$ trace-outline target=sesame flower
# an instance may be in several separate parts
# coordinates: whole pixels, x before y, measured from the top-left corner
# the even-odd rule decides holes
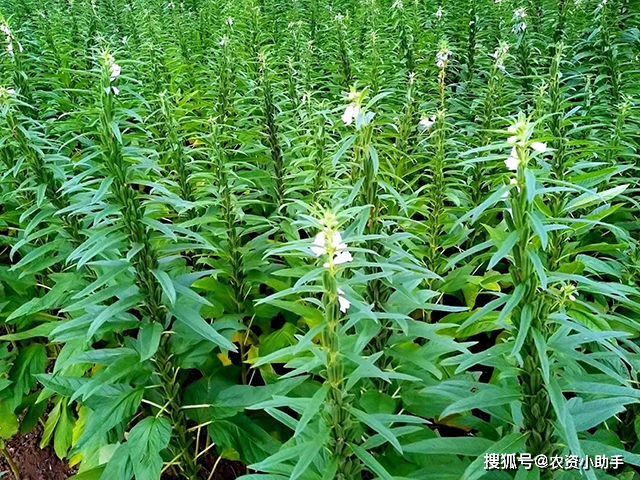
[[[349,125],[356,119],[358,114],[359,114],[360,108],[356,103],[350,103],[345,109],[344,113],[342,114],[341,118],[345,124],[345,125]]]
[[[444,47],[436,54],[436,65],[440,68],[445,68],[446,65],[452,53],[448,48]]]
[[[513,146],[510,155],[504,162],[507,169],[513,171],[517,171],[518,167],[520,163],[520,160],[517,154],[517,150],[515,146]]]
[[[112,82],[121,75],[121,68],[118,64],[114,62],[109,68],[110,77],[110,81]]]
[[[547,144],[542,142],[532,142],[530,146],[533,150],[540,153],[544,153],[547,149]]]
[[[346,293],[341,289],[339,287],[337,290],[339,294],[338,298],[339,306],[341,312],[344,313],[350,308],[351,304],[343,295]]]
[[[233,19],[232,17],[228,17],[226,21],[226,23],[228,26],[232,26],[233,24]]]
[[[504,61],[506,56],[509,49],[509,45],[504,42],[500,42],[500,44],[492,55],[492,57],[496,60],[495,65],[498,69],[504,72],[505,70]]]
[[[347,263],[352,261],[353,259],[351,253],[345,250],[344,250],[337,252],[333,259],[333,263],[337,265]],[[346,244],[345,247],[346,249]]]
[[[436,120],[436,115],[434,114],[429,117],[422,118],[419,123],[420,128],[422,132],[426,132],[427,131],[435,124]]]
[[[439,19],[441,19],[443,15],[442,7],[440,6],[439,6],[437,11],[435,12],[435,16]]]
[[[514,10],[514,18],[518,19],[522,19],[526,17],[526,12],[524,7]]]
[[[324,255],[330,254],[333,256],[331,262],[326,262],[323,267],[328,268],[332,265],[338,265],[350,262],[354,259],[351,254],[347,249],[347,245],[343,241],[340,232],[334,232],[328,245],[325,231],[323,230],[317,234],[310,248],[311,252],[317,257]]]
[[[16,92],[15,89],[11,88],[0,87],[0,99],[3,98],[15,95]]]

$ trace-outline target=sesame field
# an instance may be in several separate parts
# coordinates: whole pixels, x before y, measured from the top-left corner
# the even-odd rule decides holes
[[[640,0],[335,0],[0,0],[0,478],[13,480],[640,480]]]

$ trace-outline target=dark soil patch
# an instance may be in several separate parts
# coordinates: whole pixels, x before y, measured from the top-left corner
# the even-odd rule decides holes
[[[52,448],[48,447],[40,450],[39,444],[41,439],[42,429],[39,424],[34,430],[26,434],[19,434],[15,436],[10,440],[5,442],[6,449],[9,452],[21,475],[21,480],[65,480],[74,474],[74,471],[68,467],[66,463],[58,458]],[[1,477],[4,480],[16,480],[4,456],[0,454],[0,472],[6,471],[7,473]]]
[[[216,465],[216,459],[214,455],[204,458],[202,463],[201,478],[204,480],[208,480],[211,470],[215,467],[215,471],[211,479],[214,480],[234,480],[247,473],[245,465],[239,462],[234,462],[226,460],[222,460]]]
[[[200,466],[199,478],[202,480],[234,480],[247,473],[246,467],[243,463],[234,461],[224,460],[217,461],[216,455],[204,455],[199,462]],[[168,469],[162,476],[161,480],[175,480],[180,478],[175,470]]]
[[[21,474],[21,480],[66,480],[76,473],[74,469],[68,467],[66,463],[58,458],[51,447],[40,449],[39,445],[42,433],[42,428],[39,424],[34,430],[26,434],[18,434],[4,444]],[[210,480],[234,480],[246,473],[246,467],[240,462],[234,462],[226,460],[222,460],[216,463],[217,458],[213,455],[204,455],[202,461],[202,468],[200,474],[202,480],[208,480],[211,472],[215,466],[215,471]],[[5,457],[0,453],[0,480],[16,480]]]

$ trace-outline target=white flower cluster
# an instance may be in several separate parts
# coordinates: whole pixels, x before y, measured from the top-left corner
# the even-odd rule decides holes
[[[524,33],[526,29],[526,22],[522,22],[514,24],[513,31],[515,34]]]
[[[341,234],[339,232],[335,232],[331,239],[330,246],[334,251],[331,264],[338,265],[350,262],[354,259],[351,254],[347,249],[347,245],[343,241]],[[320,231],[316,236],[310,248],[313,254],[317,257],[328,253],[327,248],[326,235],[324,231]],[[327,262],[323,266],[328,269],[331,263]]]
[[[342,121],[348,126],[356,119],[360,111],[360,107],[357,103],[351,102],[353,103],[348,104],[344,112],[341,117]]]
[[[359,92],[352,89],[347,98],[350,102],[345,109],[341,117],[342,120],[346,126],[351,125],[355,120],[356,129],[360,129],[362,126],[370,123],[375,114],[374,112],[363,112],[361,105],[363,99],[366,95],[366,91]]]
[[[400,10],[404,8],[404,6],[402,0],[395,0],[395,1],[392,5],[392,9],[398,9]]]
[[[422,118],[419,123],[420,129],[422,132],[426,132],[435,124],[436,120],[436,115],[434,114],[429,117]]]
[[[449,49],[445,47],[445,48],[441,49],[436,55],[436,64],[440,69],[445,68],[446,65],[452,53]]]
[[[509,157],[504,162],[507,169],[513,171],[517,171],[520,164],[520,160],[517,147],[519,145],[523,147],[527,145],[528,134],[525,132],[530,131],[530,126],[521,120],[508,128],[508,132],[512,134],[507,141],[510,145],[513,145]],[[529,148],[538,153],[544,153],[547,149],[547,144],[542,142],[535,141],[528,144]]]
[[[343,240],[340,232],[333,232],[330,244],[327,244],[327,237],[324,230],[317,234],[310,248],[311,252],[317,257],[329,254],[329,249],[332,254],[332,261],[323,263],[324,268],[329,268],[334,265],[338,265],[350,262],[354,259],[351,254],[347,249],[347,245]],[[350,302],[344,297],[345,293],[342,289],[338,288],[338,300],[340,311],[344,314],[350,307]]]
[[[527,15],[524,7],[514,10],[513,17],[516,22],[514,23],[513,31],[515,34],[524,33],[527,27],[526,23],[524,19]]]
[[[121,69],[120,65],[116,63],[115,59],[112,55],[107,53],[103,55],[104,65],[108,68],[109,74],[109,79],[110,83],[114,82],[121,74]],[[114,85],[115,86],[111,86],[107,93],[112,91],[114,95],[118,95],[120,92],[118,88]]]
[[[509,49],[509,45],[504,42],[500,42],[500,45],[496,49],[492,57],[496,60],[495,64],[496,68],[497,68],[504,72],[505,70],[504,61],[507,53]]]

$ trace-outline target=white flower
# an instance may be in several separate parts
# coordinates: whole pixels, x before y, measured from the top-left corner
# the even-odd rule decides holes
[[[530,145],[533,150],[537,152],[543,153],[547,150],[547,146],[546,143],[538,142],[534,142]]]
[[[310,247],[315,256],[318,257],[322,255],[327,253],[326,248],[326,236],[324,231],[320,231],[316,236],[311,247]],[[347,248],[347,245],[343,241],[340,233],[336,231],[333,235],[331,242],[332,247],[337,250],[343,250]]]
[[[8,38],[12,36],[12,33],[8,25],[4,24],[0,24],[0,32],[4,33]]]
[[[337,290],[339,294],[338,299],[340,310],[342,313],[346,313],[346,312],[350,307],[350,303],[345,297],[341,296],[345,294],[345,293],[342,289],[338,288]]]
[[[112,82],[121,75],[121,67],[115,62],[110,65],[109,69],[110,77],[110,81]]]
[[[504,162],[507,169],[513,171],[517,171],[520,161],[517,154],[517,150],[515,146],[511,149],[511,153],[509,157]]]
[[[523,20],[523,22],[515,24],[513,28],[513,32],[516,34],[517,34],[522,32],[523,34],[526,29],[526,24]]]
[[[12,88],[10,88],[0,87],[0,99],[10,96],[15,94],[15,90]]]
[[[112,86],[111,88],[114,95],[119,95],[120,91],[116,86]]]
[[[504,42],[500,42],[500,45],[496,49],[492,56],[496,61],[495,64],[497,68],[503,71],[505,71],[504,60],[509,49],[509,45]]]
[[[345,109],[345,110],[341,117],[342,121],[348,126],[352,123],[354,119],[356,119],[360,111],[360,107],[355,103],[350,103]]]
[[[226,23],[228,26],[232,26],[233,24],[233,19],[232,17],[228,17],[226,21]]]
[[[334,256],[333,263],[336,265],[347,263],[352,261],[353,259],[351,253],[346,250],[341,250]],[[346,244],[345,247],[346,249]]]
[[[403,4],[402,0],[395,0],[395,1],[392,6],[392,9],[403,9]]]
[[[223,36],[220,41],[219,44],[220,46],[224,46],[225,45],[227,41],[227,37],[225,36]]]
[[[333,258],[331,264],[338,265],[350,262],[354,259],[351,254],[347,249],[347,244],[343,242],[341,234],[338,232],[334,232],[331,241],[331,248],[333,252]],[[316,236],[310,248],[311,252],[317,257],[328,254],[326,242],[326,236],[325,231],[321,231]],[[331,262],[327,262],[323,264],[324,268],[329,268]]]
[[[167,8],[175,8],[175,6],[173,2],[169,2],[167,6]]]
[[[316,236],[310,248],[313,254],[318,257],[326,253],[325,244],[325,235],[324,231],[320,231]]]
[[[445,48],[445,49],[440,50],[436,55],[436,65],[440,68],[444,68],[449,59],[449,58],[452,53],[451,51]]]
[[[526,13],[525,8],[519,8],[513,11],[514,18],[521,19],[526,17]]]
[[[128,36],[124,36],[121,40],[122,44],[125,45],[126,45],[126,44],[128,40]]]
[[[442,7],[440,6],[439,5],[437,12],[436,10],[435,16],[439,19],[441,19],[443,15]]]
[[[436,115],[434,114],[427,118],[424,118],[420,120],[419,124],[422,131],[425,132],[429,130],[434,124],[436,121]]]

